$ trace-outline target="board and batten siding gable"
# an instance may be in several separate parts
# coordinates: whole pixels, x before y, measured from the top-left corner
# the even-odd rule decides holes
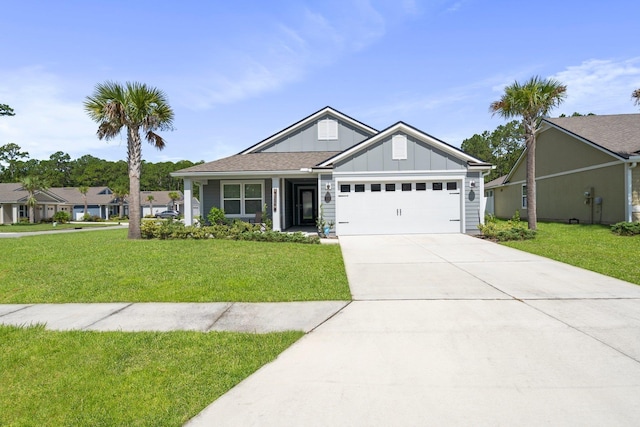
[[[327,114],[291,134],[286,135],[278,139],[256,152],[298,152],[321,151],[343,151],[359,143],[373,135],[355,127],[350,124],[338,119],[330,114]],[[318,135],[318,123],[326,119],[338,120],[338,140],[319,140]]]
[[[466,170],[466,162],[442,151],[436,147],[418,140],[402,133],[397,133],[358,152],[334,165],[334,170],[340,172],[387,171],[438,170]],[[397,135],[405,135],[407,143],[406,159],[398,160],[393,160],[393,147],[392,138]]]

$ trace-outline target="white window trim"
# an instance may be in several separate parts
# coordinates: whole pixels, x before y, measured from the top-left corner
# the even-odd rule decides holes
[[[338,140],[338,121],[330,118],[326,118],[318,121],[318,140]]]
[[[243,180],[241,181],[220,181],[220,208],[224,210],[224,185],[240,185],[240,214],[229,214],[225,212],[225,216],[232,218],[239,218],[254,215],[254,213],[245,213],[245,200],[259,200],[255,198],[245,199],[245,184],[259,184],[261,188],[260,206],[264,206],[265,202],[264,193],[264,181],[258,180]],[[231,200],[238,200],[236,199],[228,199]]]
[[[523,209],[527,209],[527,199],[526,184],[522,184],[521,193],[521,208]]]

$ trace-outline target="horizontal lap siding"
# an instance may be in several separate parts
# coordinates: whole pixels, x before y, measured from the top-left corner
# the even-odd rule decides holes
[[[335,189],[335,184],[333,180],[333,176],[329,174],[320,175],[320,179],[319,196],[321,205],[323,209],[323,215],[328,224],[331,221],[335,222],[335,208],[336,204]],[[325,197],[328,191],[331,197],[331,200],[328,204],[325,200]],[[327,190],[327,184],[331,184],[331,189]]]
[[[466,175],[464,187],[465,202],[464,206],[465,226],[465,233],[470,234],[478,234],[479,232],[478,226],[484,213],[481,210],[481,202],[483,195],[480,191],[480,181],[482,178],[479,172],[471,172]],[[472,180],[475,184],[475,187],[471,187]]]

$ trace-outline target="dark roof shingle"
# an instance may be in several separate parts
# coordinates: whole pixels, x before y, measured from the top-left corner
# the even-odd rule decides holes
[[[175,176],[181,176],[196,172],[235,172],[258,171],[276,171],[299,170],[303,168],[311,168],[317,165],[323,161],[334,156],[340,152],[333,151],[322,151],[320,152],[264,152],[244,154],[239,154],[214,161],[197,165],[175,172]]]
[[[573,134],[583,138],[625,158],[631,156],[640,154],[640,114],[621,114],[617,115],[599,115],[553,118],[544,119],[546,121],[567,131]]]

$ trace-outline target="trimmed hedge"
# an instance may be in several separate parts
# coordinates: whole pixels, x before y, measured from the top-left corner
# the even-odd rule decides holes
[[[218,224],[207,226],[185,226],[182,222],[169,220],[145,221],[141,224],[141,233],[143,238],[148,239],[220,239],[273,242],[287,242],[311,244],[319,244],[320,240],[318,236],[308,236],[302,232],[288,233],[283,233],[264,229],[260,224],[252,224],[240,221],[234,221],[231,225],[223,224]]]

